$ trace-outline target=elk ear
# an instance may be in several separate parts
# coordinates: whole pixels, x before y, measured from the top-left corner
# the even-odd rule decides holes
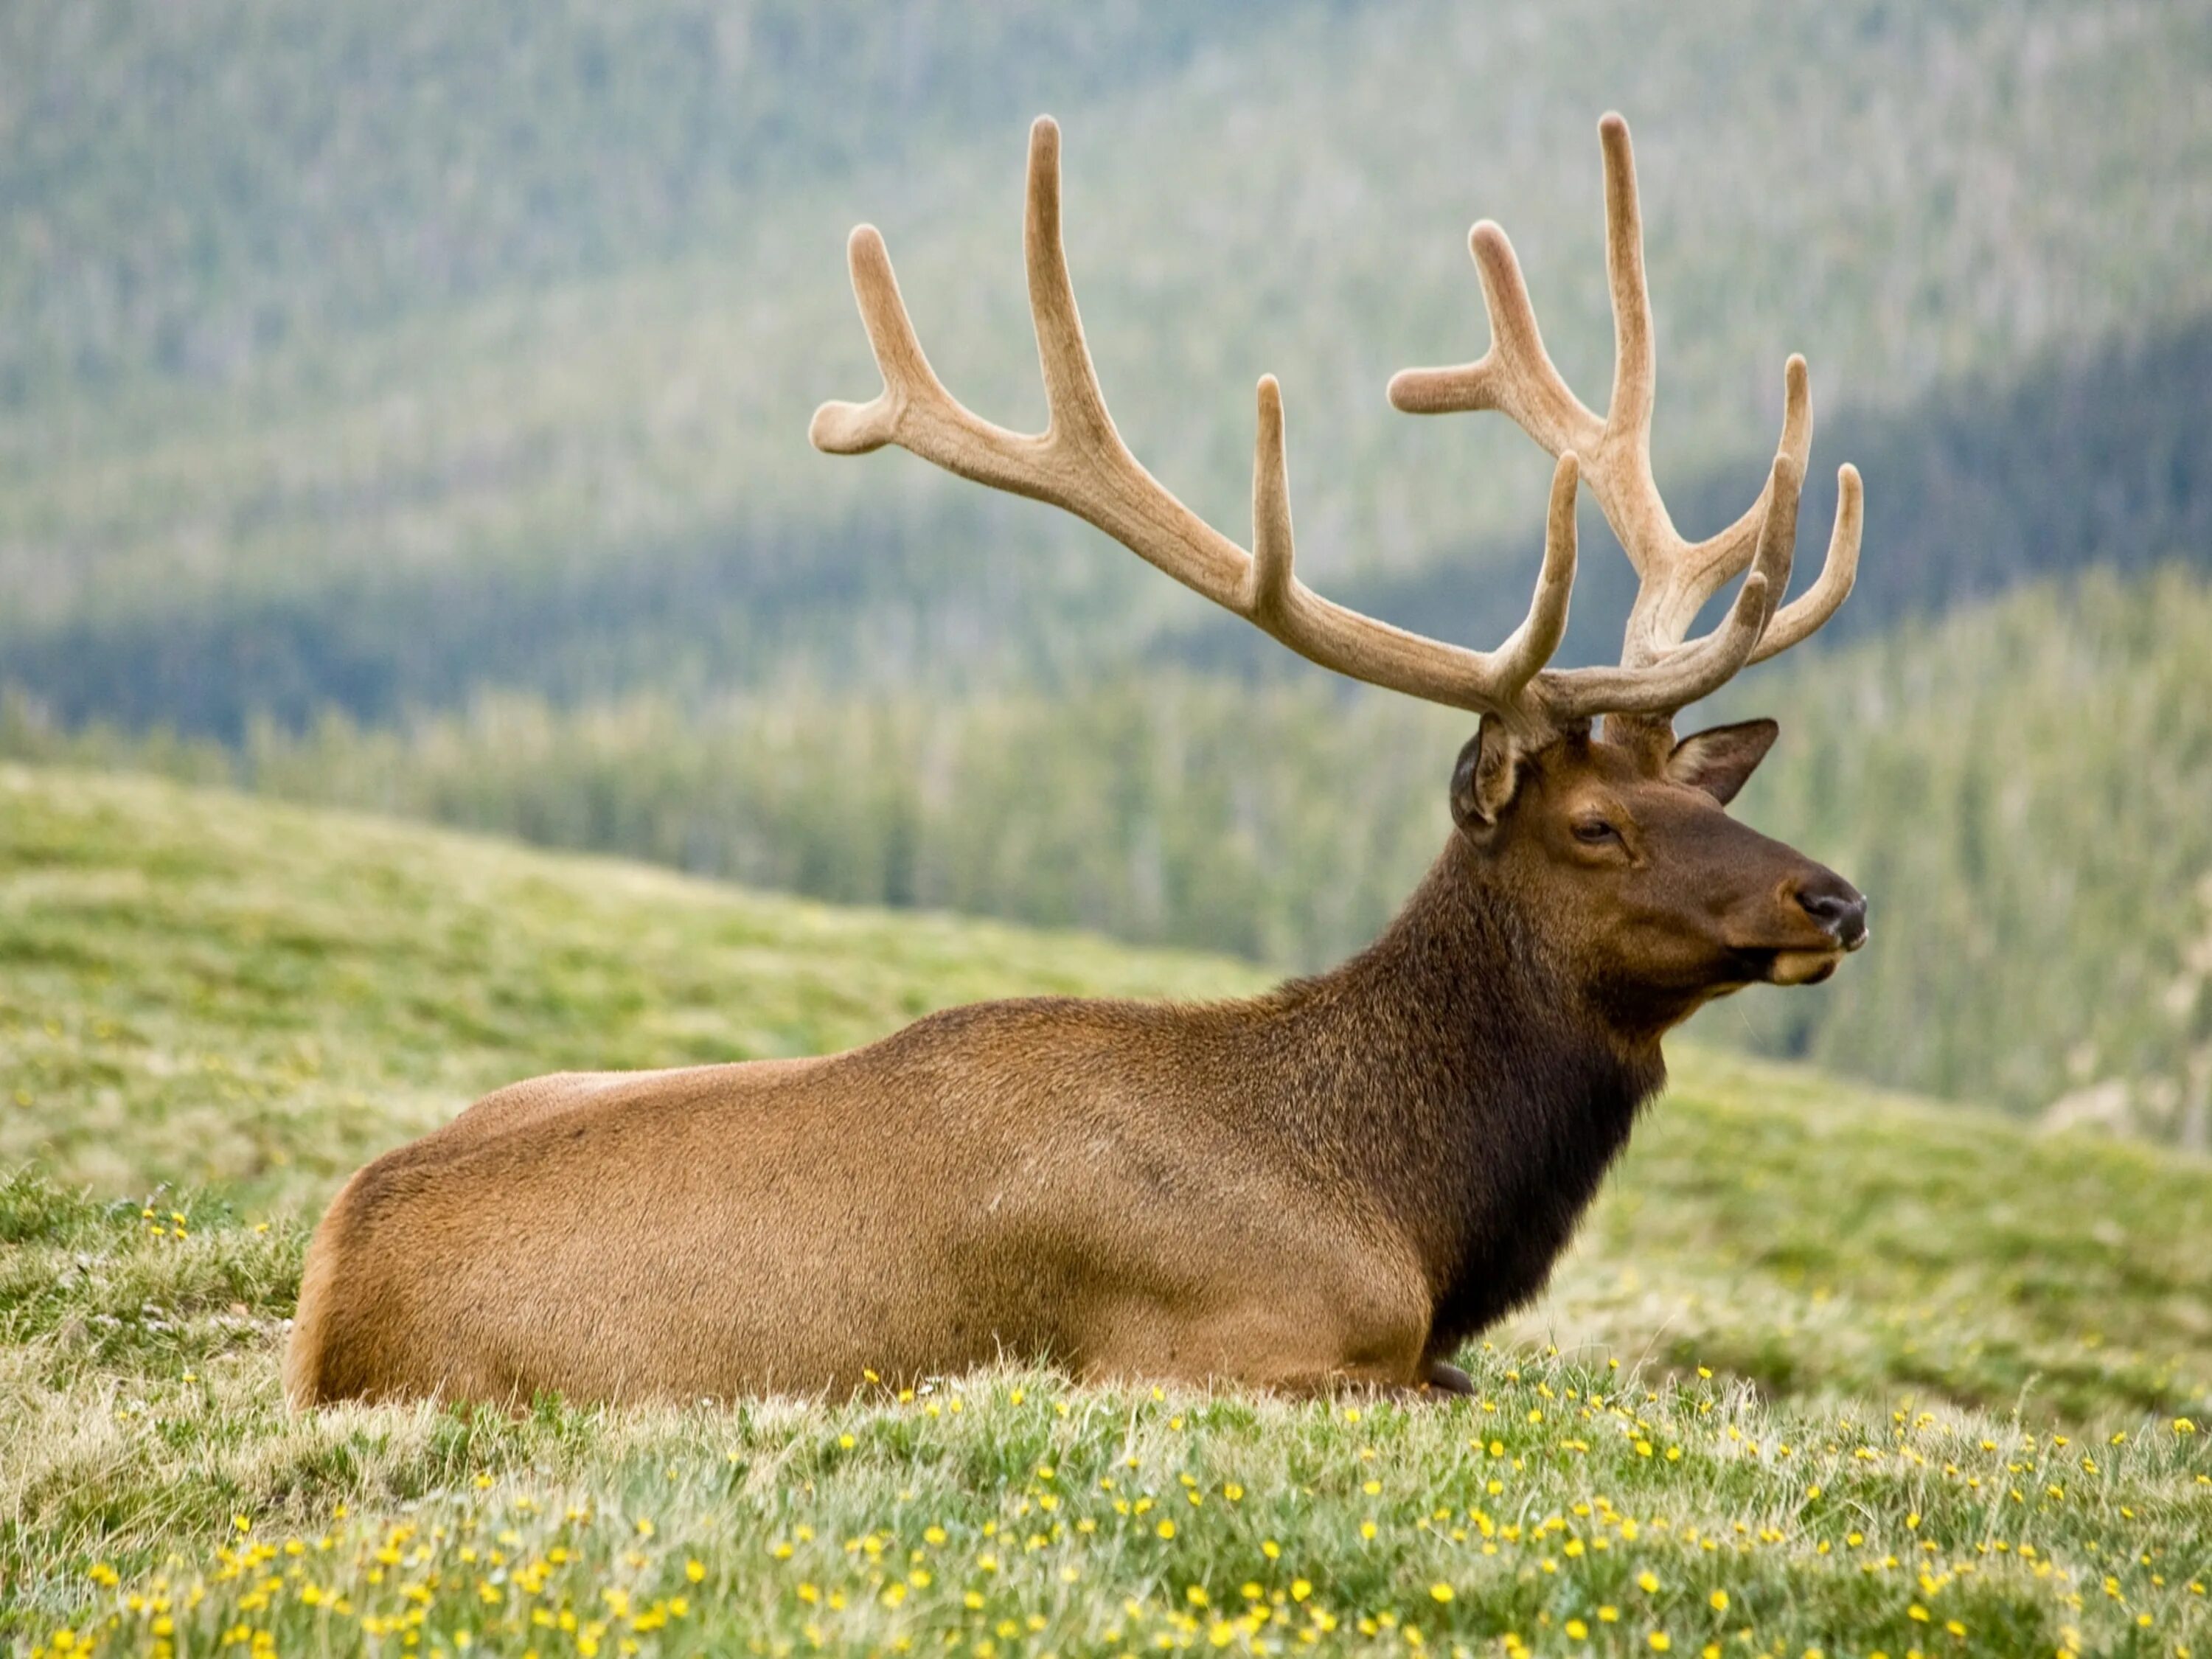
[[[1665,764],[1664,775],[1670,781],[1701,789],[1724,805],[1735,798],[1778,737],[1778,723],[1770,719],[1761,719],[1705,730],[1686,738],[1674,746]]]
[[[1484,716],[1477,734],[1464,745],[1455,765],[1449,801],[1455,822],[1462,831],[1473,835],[1490,830],[1516,792],[1522,779],[1523,757],[1517,743],[1494,716]]]

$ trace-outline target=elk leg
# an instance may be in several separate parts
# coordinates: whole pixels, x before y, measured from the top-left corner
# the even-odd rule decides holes
[[[1408,1382],[1340,1376],[1335,1379],[1333,1393],[1354,1394],[1407,1403],[1445,1406],[1456,1398],[1473,1397],[1476,1392],[1472,1379],[1458,1366],[1440,1360],[1425,1362],[1420,1370],[1419,1381]]]
[[[1317,1328],[1334,1322],[1334,1310],[1301,1309],[1298,1318],[1286,1320],[1278,1304],[1249,1304],[1237,1314],[1193,1320],[1128,1321],[1076,1369],[1085,1380],[1174,1377],[1194,1382],[1230,1382],[1302,1399],[1357,1396],[1407,1398],[1424,1394],[1425,1369],[1418,1357],[1417,1329],[1409,1320],[1403,1335],[1346,1344],[1316,1339]]]

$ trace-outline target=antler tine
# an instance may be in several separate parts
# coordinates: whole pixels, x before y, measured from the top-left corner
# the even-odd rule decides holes
[[[823,453],[856,455],[895,443],[957,474],[988,486],[1030,495],[1041,494],[1037,471],[1050,445],[1049,436],[1017,434],[981,420],[952,398],[936,375],[915,335],[882,237],[873,226],[862,224],[848,238],[848,260],[855,296],[884,385],[878,397],[866,404],[829,401],[818,408],[810,425],[809,440]]]
[[[877,398],[865,404],[833,400],[821,404],[810,422],[809,442],[825,453],[865,454],[894,441],[909,399],[909,388],[920,386],[949,403],[914,333],[880,234],[873,225],[857,225],[848,238],[848,266],[859,309],[885,386]]]
[[[1031,129],[1024,216],[1024,252],[1034,325],[1048,399],[1048,423],[1043,434],[1020,434],[981,419],[953,398],[933,372],[919,344],[879,234],[868,225],[856,228],[848,244],[854,289],[885,386],[869,404],[825,403],[812,418],[810,440],[828,453],[859,453],[893,442],[960,477],[1073,511],[1215,603],[1232,605],[1249,560],[1243,549],[1205,524],[1149,477],[1123,445],[1106,410],[1085,344],[1060,235],[1059,131],[1050,118],[1039,118]]]
[[[1693,544],[1683,540],[1668,523],[1655,571],[1638,565],[1642,582],[1624,637],[1624,662],[1650,662],[1676,647],[1707,601],[1726,582],[1755,562],[1776,499],[1772,471],[1757,498],[1738,520],[1711,538]],[[1789,459],[1801,477],[1809,455],[1813,423],[1808,374],[1803,356],[1794,353],[1785,362],[1784,428],[1775,459]],[[1658,516],[1666,517],[1650,471],[1647,441],[1642,470]],[[1777,584],[1771,598],[1778,603],[1786,584]]]
[[[1563,447],[1554,480],[1543,565],[1528,617],[1496,653],[1478,652],[1407,632],[1318,597],[1295,578],[1280,391],[1272,376],[1259,383],[1251,554],[1205,523],[1156,481],[1125,447],[1108,412],[1086,346],[1061,242],[1058,126],[1042,117],[1032,127],[1024,220],[1024,262],[1049,417],[1043,434],[1019,434],[983,421],[951,398],[929,366],[909,319],[880,235],[867,225],[854,231],[848,249],[854,291],[885,386],[868,404],[825,403],[811,425],[811,441],[828,453],[859,453],[894,442],[959,476],[1059,506],[1082,517],[1164,571],[1322,665],[1378,685],[1467,710],[1494,714],[1533,734],[1551,717],[1536,683],[1564,632],[1576,562],[1574,505],[1580,470],[1571,447]],[[1594,437],[1596,418],[1580,411]]]
[[[1624,635],[1623,667],[1645,669],[1687,649],[1682,640],[1701,608],[1725,582],[1753,566],[1766,576],[1765,626],[1775,641],[1756,641],[1747,659],[1760,660],[1811,633],[1834,611],[1850,586],[1858,543],[1856,483],[1840,497],[1828,563],[1813,590],[1778,612],[1789,571],[1787,536],[1795,532],[1796,485],[1809,457],[1813,423],[1808,372],[1802,357],[1793,355],[1786,363],[1783,428],[1776,465],[1757,500],[1733,525],[1705,541],[1691,544],[1676,532],[1652,474],[1649,443],[1656,394],[1656,356],[1632,142],[1626,120],[1610,112],[1600,123],[1607,222],[1607,255],[1615,340],[1614,380],[1607,413],[1601,419],[1577,400],[1546,352],[1516,257],[1504,233],[1487,220],[1474,226],[1469,242],[1492,323],[1492,343],[1480,360],[1455,368],[1402,370],[1389,384],[1391,403],[1403,412],[1437,413],[1494,409],[1506,414],[1555,455],[1571,447],[1580,451],[1593,492],[1639,577],[1639,592]],[[1727,654],[1711,635],[1698,661],[1708,664]],[[1782,500],[1784,462],[1791,476],[1787,503]]]
[[[1109,447],[1126,455],[1107,410],[1086,343],[1066,263],[1061,228],[1060,130],[1048,117],[1033,122],[1025,187],[1024,252],[1033,323],[1050,417],[1049,435],[1086,449]]]
[[[1393,376],[1387,391],[1391,404],[1403,412],[1430,414],[1492,410],[1506,414],[1554,455],[1569,449],[1593,457],[1603,448],[1606,423],[1577,398],[1547,355],[1516,255],[1504,230],[1486,219],[1473,226],[1468,240],[1492,324],[1492,343],[1481,359],[1456,368],[1406,369]]]
[[[1749,659],[1755,664],[1789,648],[1820,629],[1844,602],[1854,587],[1860,550],[1863,507],[1862,482],[1857,468],[1847,463],[1838,470],[1838,501],[1830,544],[1821,571],[1812,587],[1775,614]]]
[[[1641,483],[1649,483],[1649,441],[1656,392],[1656,348],[1644,264],[1642,226],[1632,144],[1626,121],[1618,112],[1609,112],[1599,122],[1607,225],[1607,263],[1615,335],[1615,372],[1606,420],[1607,437],[1643,461]],[[1655,488],[1639,493],[1639,504],[1672,531]]]
[[[1578,555],[1576,514],[1580,473],[1579,457],[1571,449],[1558,459],[1548,506],[1545,556],[1528,614],[1494,655],[1510,666],[1507,672],[1533,678],[1541,672],[1564,638]]]
[[[1597,667],[1545,671],[1534,688],[1556,722],[1602,714],[1668,714],[1719,690],[1748,662],[1766,623],[1768,586],[1765,574],[1755,570],[1745,580],[1723,623],[1709,634],[1673,652],[1659,663],[1637,667]]]
[[[1564,636],[1577,558],[1575,507],[1580,468],[1572,451],[1561,457],[1555,470],[1542,562],[1528,616],[1496,652],[1476,652],[1400,629],[1318,596],[1296,578],[1280,392],[1273,375],[1259,381],[1254,480],[1255,544],[1247,578],[1231,608],[1310,660],[1363,680],[1469,712],[1492,713],[1533,733],[1548,715],[1526,695]]]

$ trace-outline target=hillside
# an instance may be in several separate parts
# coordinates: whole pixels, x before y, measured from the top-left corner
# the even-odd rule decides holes
[[[1317,674],[1253,682],[1148,668],[1054,698],[854,696],[793,689],[695,705],[650,693],[564,711],[532,698],[494,696],[384,732],[328,720],[300,736],[262,726],[242,750],[56,730],[21,705],[0,704],[0,754],[168,769],[295,798],[441,819],[556,845],[608,850],[841,902],[945,908],[1231,952],[1289,971],[1324,967],[1367,943],[1418,879],[1448,833],[1443,781],[1468,723],[1453,713],[1330,686]],[[1750,672],[1685,722],[1775,715],[1784,735],[1735,811],[1848,874],[1872,896],[1876,943],[1832,983],[1807,992],[1747,992],[1701,1018],[1700,1036],[1888,1085],[2034,1114],[2075,1091],[2098,1089],[2114,1126],[2203,1148],[2212,1135],[2212,583],[2174,568],[2126,581],[2101,577],[2027,588],[1996,603],[1832,650],[1816,646]]]
[[[1195,623],[1195,603],[1036,509],[985,502],[901,459],[832,463],[804,446],[811,407],[872,384],[839,254],[852,222],[883,222],[935,359],[978,407],[1020,421],[1038,404],[1016,258],[1022,123],[1045,106],[1066,123],[1072,253],[1106,383],[1137,450],[1219,522],[1244,517],[1252,380],[1273,368],[1288,388],[1304,567],[1325,580],[1467,563],[1520,590],[1545,469],[1502,422],[1401,420],[1380,398],[1392,369],[1479,349],[1483,325],[1462,238],[1479,213],[1512,228],[1559,361],[1594,398],[1607,364],[1593,118],[1615,104],[1637,121],[1664,361],[1659,465],[1700,516],[1749,494],[1774,432],[1784,353],[1807,350],[1824,420],[1936,419],[1959,396],[2141,349],[2212,309],[2212,126],[2203,112],[2212,27],[2180,0],[2109,6],[1548,6],[1499,15],[1444,4],[1206,8],[911,7],[890,26],[871,8],[521,7],[200,4],[162,9],[43,3],[11,9],[0,61],[0,642],[8,676],[61,696],[69,709],[237,733],[257,708],[300,721],[329,702],[380,720],[491,682],[562,697],[784,681],[1056,680]],[[1976,553],[1977,570],[2098,554],[2014,539]],[[2191,512],[2205,459],[2193,447],[2153,478]],[[1972,454],[1908,486],[1924,502],[1972,489]],[[2124,456],[2086,466],[2077,492],[2128,490]]]
[[[2116,1638],[2142,1613],[2163,1644],[2202,1639],[2207,1613],[2185,1565],[2209,1548],[2203,1439],[2174,1424],[2212,1415],[2211,1165],[2095,1140],[2030,1139],[2003,1122],[1682,1048],[1675,1087],[1650,1115],[1552,1294],[1473,1362],[1489,1402],[1466,1413],[1072,1390],[1048,1376],[999,1375],[914,1401],[607,1414],[545,1404],[524,1419],[381,1409],[283,1419],[273,1363],[313,1210],[355,1160],[448,1114],[480,1087],[537,1069],[796,1052],[860,1040],[940,1002],[1021,988],[1218,995],[1256,983],[1246,968],[971,922],[826,910],[643,869],[130,778],[0,769],[1,1158],[33,1160],[0,1191],[0,1633],[49,1656],[85,1641],[136,1650],[170,1633],[272,1631],[284,1646],[414,1628],[425,1651],[505,1643],[565,1613],[587,1638],[688,1653],[762,1630],[844,1650],[953,1630],[1023,1651],[1152,1636],[1254,1644],[1258,1610],[1354,1647],[1395,1620],[1443,1642],[1505,1632],[1556,1646],[1574,1620],[1690,1643],[1750,1626],[1760,1643],[1911,1641],[1929,1607],[1972,1653]]]
[[[251,1202],[316,1206],[366,1157],[443,1120],[477,1095],[534,1070],[630,1067],[814,1053],[850,1046],[943,1005],[1024,992],[1218,995],[1261,983],[1250,969],[973,922],[875,915],[708,886],[641,866],[559,859],[403,825],[280,808],[155,783],[10,769],[0,775],[0,960],[12,1106],[0,1118],[0,1161],[33,1160],[64,1181],[113,1194],[161,1183],[216,1187]]]

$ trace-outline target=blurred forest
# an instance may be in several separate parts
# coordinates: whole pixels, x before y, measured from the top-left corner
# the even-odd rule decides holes
[[[1018,257],[1024,126],[1042,108],[1065,126],[1070,251],[1094,354],[1132,447],[1203,515],[1243,533],[1255,377],[1284,376],[1303,572],[1336,597],[1422,630],[1487,644],[1526,603],[1548,465],[1503,420],[1397,417],[1381,396],[1393,369],[1475,356],[1485,333],[1465,228],[1486,215],[1515,236],[1553,352],[1588,401],[1602,402],[1609,360],[1595,117],[1618,106],[1635,123],[1661,351],[1658,470],[1686,530],[1717,528],[1754,494],[1778,424],[1784,355],[1808,353],[1820,415],[1807,521],[1825,527],[1838,461],[1862,467],[1869,501],[1861,588],[1825,640],[1729,689],[1726,714],[1775,713],[1787,734],[1741,810],[1848,872],[1874,895],[1877,945],[1818,993],[1736,998],[1702,1020],[1708,1036],[1923,1090],[2202,1141],[2209,1026],[2200,893],[2212,854],[2212,14],[2192,3],[1497,4],[1400,3],[754,4],[28,0],[0,15],[0,745],[15,755],[142,766],[641,856],[839,900],[951,908],[1230,950],[1292,970],[1364,943],[1443,842],[1443,784],[1465,723],[1334,684],[1078,526],[893,456],[834,461],[805,445],[812,406],[876,385],[842,268],[850,224],[883,226],[925,342],[957,394],[1016,425],[1042,415]],[[1631,589],[1594,514],[1565,659],[1609,657]]]
[[[747,692],[697,707],[650,691],[568,710],[523,692],[482,692],[465,708],[368,727],[334,710],[302,732],[258,720],[239,745],[60,726],[19,698],[0,708],[0,755],[149,769],[303,800],[434,818],[562,847],[617,850],[688,869],[842,902],[946,908],[1237,952],[1292,970],[1322,968],[1367,942],[1446,842],[1445,781],[1468,717],[1360,688],[1241,682],[1172,670],[1113,677],[1064,698]],[[2103,1121],[2207,1140],[2201,1103],[2212,1052],[2212,580],[2172,566],[2131,582],[2102,572],[1777,665],[1677,722],[1773,714],[1785,734],[1735,808],[1750,821],[1844,871],[1872,896],[1876,943],[1827,985],[1784,996],[1753,990],[1700,1016],[1701,1034],[1879,1081],[2029,1109],[2103,1085]]]

